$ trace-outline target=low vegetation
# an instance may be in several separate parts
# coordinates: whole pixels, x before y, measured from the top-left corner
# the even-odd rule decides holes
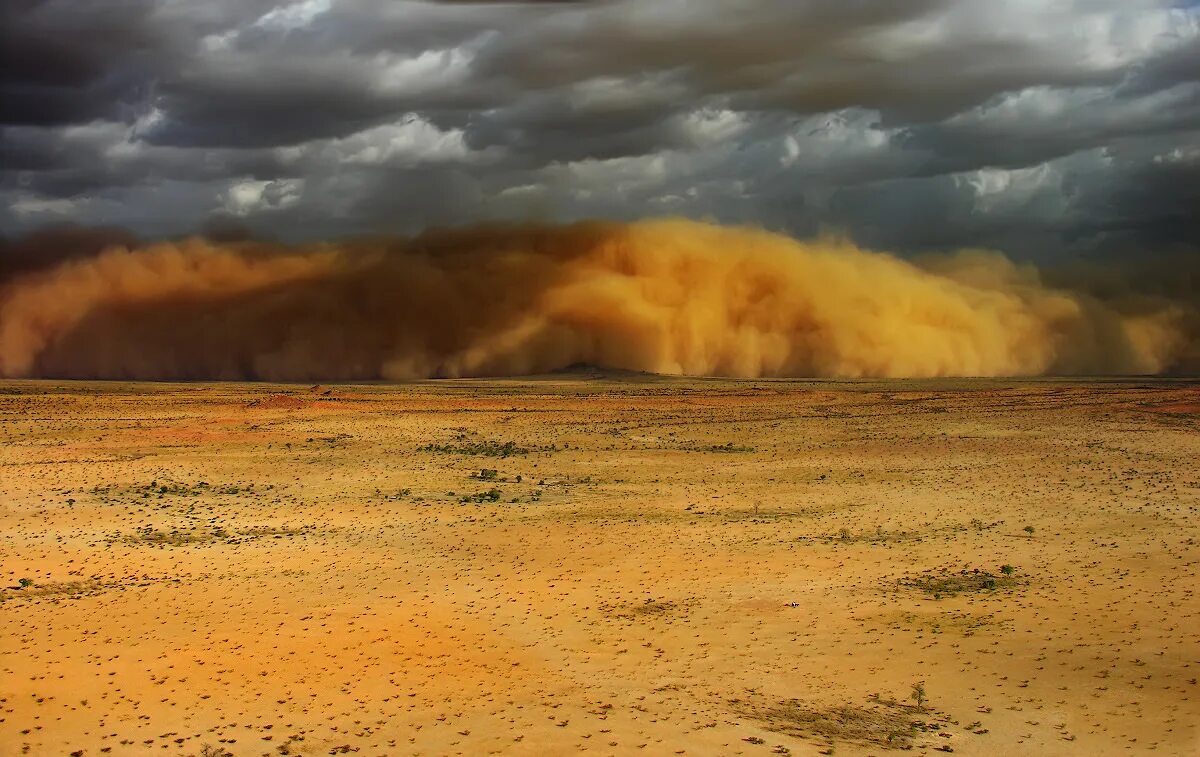
[[[727,442],[723,444],[711,445],[702,445],[683,447],[685,451],[697,452],[720,453],[751,453],[756,451],[755,447]]]
[[[444,454],[504,458],[529,454],[533,452],[555,451],[556,447],[552,445],[548,447],[532,447],[520,446],[514,441],[477,440],[470,440],[460,437],[456,442],[437,444],[432,443],[419,447],[417,451]]]
[[[70,581],[56,581],[37,583],[27,578],[21,578],[16,586],[7,586],[0,589],[0,603],[17,598],[30,600],[43,599],[77,599],[99,593],[118,584],[103,582],[93,579]]]
[[[285,527],[261,526],[232,531],[217,527],[192,530],[165,529],[157,529],[147,526],[132,533],[116,534],[109,537],[108,542],[142,546],[169,547],[197,546],[218,543],[238,544],[247,541],[268,538],[280,539],[306,534],[314,530],[310,527]]]
[[[660,616],[664,616],[685,611],[695,604],[695,600],[688,599],[676,601],[648,598],[640,602],[634,602],[615,604],[604,603],[598,608],[603,612],[613,617],[627,619],[639,619]]]
[[[460,498],[460,503],[472,503],[479,504],[488,502],[492,503],[499,502],[504,493],[499,489],[494,487],[484,492],[481,492],[464,496]]]
[[[164,477],[155,479],[143,485],[125,486],[101,485],[91,488],[90,493],[104,502],[111,503],[129,499],[199,498],[206,496],[235,496],[256,493],[254,484],[214,484],[203,480],[193,483],[189,483]],[[260,489],[264,492],[274,490],[273,484]],[[69,503],[74,504],[73,498]]]
[[[935,599],[947,598],[966,593],[986,593],[1015,588],[1021,584],[1021,580],[1015,575],[1015,568],[1009,565],[1004,565],[995,573],[977,568],[968,570],[966,569],[955,572],[944,570],[927,572],[915,577],[908,577],[900,580],[900,586],[918,590]]]
[[[924,683],[914,684],[911,698],[919,704],[911,705],[874,696],[867,706],[848,704],[825,707],[795,699],[772,703],[759,701],[758,696],[747,700],[730,700],[738,714],[758,720],[769,730],[795,738],[819,740],[831,745],[838,742],[865,747],[902,750],[913,749],[915,737],[924,733],[941,732],[948,721],[947,717],[930,712],[924,705],[926,700]]]
[[[955,535],[972,531],[981,533],[998,527],[1003,521],[987,523],[974,519],[969,525],[953,524],[915,529],[886,530],[879,526],[874,529],[855,532],[843,526],[836,534],[812,537],[799,537],[798,541],[832,544],[880,544],[919,543],[936,537],[949,538]]]

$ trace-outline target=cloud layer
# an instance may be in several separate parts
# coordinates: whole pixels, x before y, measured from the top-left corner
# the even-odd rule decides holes
[[[1198,246],[1195,212],[1200,176],[1200,17],[1195,4],[1160,0],[915,0],[908,2],[728,0],[484,3],[363,0],[215,0],[198,4],[163,0],[15,0],[0,5],[0,224],[10,235],[53,222],[122,225],[148,236],[179,234],[216,222],[294,239],[398,231],[488,219],[632,218],[664,214],[754,223],[805,235],[833,227],[867,244],[902,250],[991,245],[1020,258],[1087,252]]]

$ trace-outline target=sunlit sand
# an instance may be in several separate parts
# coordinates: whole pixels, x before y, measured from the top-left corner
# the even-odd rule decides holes
[[[1172,380],[791,382],[561,376],[541,379],[354,386],[0,383],[0,754],[570,754],[880,754],[895,750],[973,754],[1194,754],[1200,747],[1200,524],[1200,384]]]

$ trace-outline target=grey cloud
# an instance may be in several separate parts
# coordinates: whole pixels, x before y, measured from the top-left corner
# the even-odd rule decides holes
[[[8,234],[55,222],[123,224],[146,235],[182,233],[208,222],[289,238],[369,233],[505,217],[556,219],[676,214],[762,224],[803,234],[838,228],[871,245],[907,250],[960,245],[995,245],[1020,255],[1078,254],[1121,246],[1196,244],[1196,226],[1186,211],[1196,200],[1195,134],[1200,127],[1200,12],[1162,0],[1078,0],[1068,3],[920,0],[902,3],[862,0],[614,0],[610,2],[396,2],[381,0],[217,0],[206,2],[15,0],[0,6],[0,223]]]
[[[80,122],[97,118],[121,118],[143,96],[147,73],[138,69],[140,55],[156,43],[144,22],[150,3],[146,0],[127,0],[106,4],[49,2],[17,0],[0,4],[0,122],[11,124],[48,125]]]

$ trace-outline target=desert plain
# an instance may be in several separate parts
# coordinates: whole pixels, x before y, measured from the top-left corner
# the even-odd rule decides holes
[[[728,381],[566,374],[536,379],[348,385],[165,384],[11,381],[0,383],[0,743],[1,755],[649,754],[1199,754],[1200,745],[1200,383],[1181,380]]]

